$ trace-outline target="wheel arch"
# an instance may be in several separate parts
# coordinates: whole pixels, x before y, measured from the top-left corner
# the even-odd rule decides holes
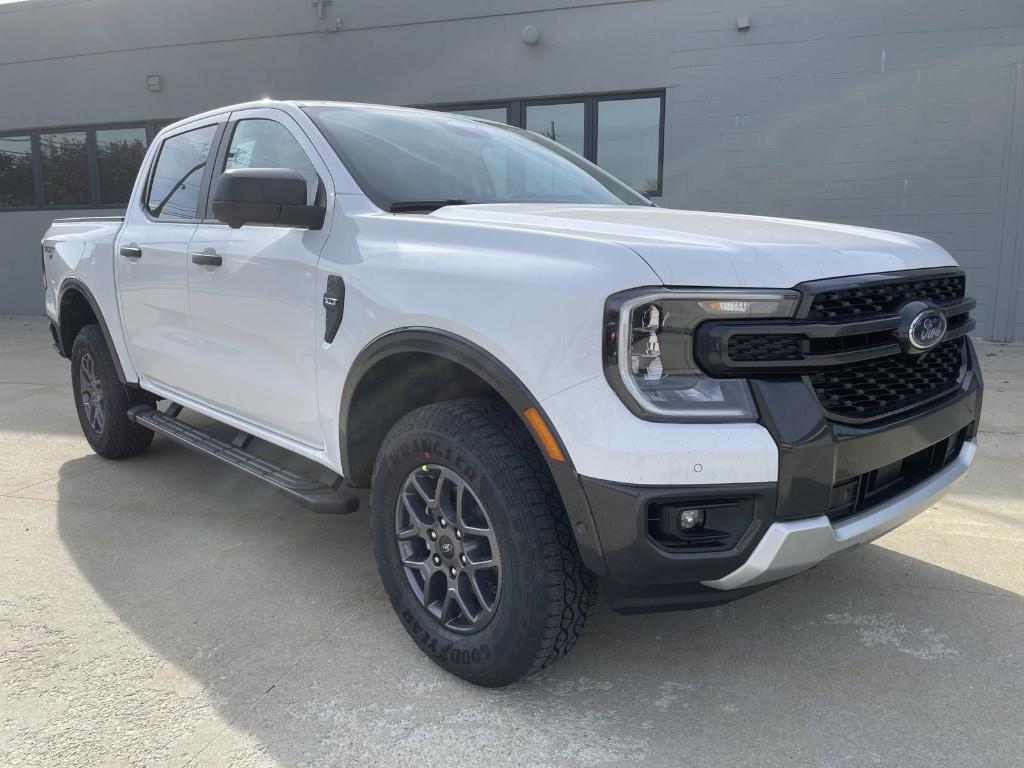
[[[56,334],[59,344],[59,351],[63,357],[70,357],[72,346],[77,335],[84,326],[94,323],[98,324],[111,355],[118,377],[122,383],[127,384],[127,379],[107,324],[97,301],[85,283],[76,277],[68,277],[62,282],[57,299],[57,313]]]
[[[587,499],[566,447],[540,404],[521,380],[499,359],[476,343],[450,332],[426,327],[411,327],[388,332],[369,343],[354,359],[343,388],[339,418],[339,442],[344,475],[354,487],[368,487],[379,448],[392,425],[406,413],[421,406],[457,397],[491,395],[498,397],[514,410],[548,466],[568,515],[584,562],[593,571],[604,574],[604,561]],[[552,434],[564,457],[564,462],[552,459],[524,413],[534,407]]]

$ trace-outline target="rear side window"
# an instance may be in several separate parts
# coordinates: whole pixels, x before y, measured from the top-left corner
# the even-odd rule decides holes
[[[192,219],[196,218],[203,171],[217,130],[217,125],[210,125],[168,138],[162,144],[149,186],[146,202],[146,208],[152,216],[159,218],[177,218]]]
[[[273,168],[294,170],[304,177],[307,184],[307,204],[312,204],[316,196],[319,182],[318,176],[307,155],[297,141],[283,125],[268,119],[248,119],[237,122],[225,161],[225,170],[252,168]]]

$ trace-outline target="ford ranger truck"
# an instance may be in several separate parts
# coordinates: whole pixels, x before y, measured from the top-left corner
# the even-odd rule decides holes
[[[626,613],[717,605],[750,594],[881,536],[931,506],[965,473],[975,455],[982,389],[964,273],[940,246],[919,237],[826,223],[662,209],[597,167],[541,135],[478,119],[411,109],[339,103],[262,101],[219,109],[166,126],[149,146],[124,217],[57,220],[41,242],[47,307],[56,349],[71,361],[74,401],[85,437],[99,455],[117,460],[145,452],[156,433],[229,464],[321,513],[349,513],[368,498],[370,537],[381,580],[400,622],[423,652],[453,674],[487,687],[508,684],[555,661],[575,645],[600,588],[612,609]]]

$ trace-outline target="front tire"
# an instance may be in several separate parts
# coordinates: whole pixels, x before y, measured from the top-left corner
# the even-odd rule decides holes
[[[375,465],[371,495],[371,533],[380,577],[397,615],[418,646],[443,669],[476,684],[493,687],[509,684],[546,666],[567,653],[579,637],[594,601],[595,579],[582,564],[569,523],[547,467],[518,418],[504,403],[486,397],[431,404],[408,414],[393,427],[384,442]]]
[[[118,377],[112,356],[98,324],[84,326],[75,338],[71,356],[73,389],[78,416],[84,435],[95,452],[105,458],[118,459],[145,453],[152,441],[154,433],[130,420],[126,412],[137,404],[155,402],[152,396],[140,391],[129,390]]]

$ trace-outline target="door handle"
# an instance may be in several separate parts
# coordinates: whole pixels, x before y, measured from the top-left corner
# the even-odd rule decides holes
[[[122,246],[119,251],[121,256],[126,258],[135,259],[141,258],[142,254],[142,250],[140,247],[132,246]]]
[[[222,264],[222,256],[211,254],[212,253],[193,252],[191,255],[191,261],[195,264],[206,267],[220,267]]]

